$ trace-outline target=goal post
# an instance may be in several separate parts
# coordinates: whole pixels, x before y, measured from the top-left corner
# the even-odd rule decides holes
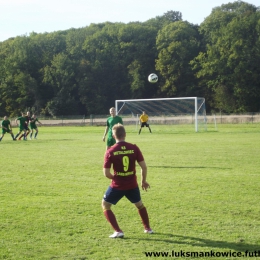
[[[206,111],[205,98],[199,97],[180,97],[176,98],[165,98],[143,99],[136,99],[120,100],[116,100],[115,103],[116,114],[125,115],[132,115],[132,117],[142,114],[142,111],[144,111],[151,117],[162,117],[167,118],[167,122],[172,122],[170,121],[179,122],[180,125],[185,122],[185,116],[190,115],[192,116],[192,124],[194,123],[195,132],[199,132],[199,126],[203,126],[204,130],[206,130],[206,125],[207,121],[206,116]]]

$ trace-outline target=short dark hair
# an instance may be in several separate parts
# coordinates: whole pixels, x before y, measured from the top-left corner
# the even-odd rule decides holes
[[[118,123],[119,124],[114,125],[112,129],[113,132],[116,138],[117,137],[119,139],[124,138],[126,133],[124,126],[122,124]]]

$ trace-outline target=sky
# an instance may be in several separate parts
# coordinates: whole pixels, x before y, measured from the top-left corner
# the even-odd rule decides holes
[[[24,35],[29,35],[33,32],[38,33],[52,32],[56,31],[65,30],[72,28],[80,28],[88,26],[92,23],[96,24],[106,22],[119,22],[126,23],[138,21],[143,22],[155,17],[160,16],[169,11],[177,11],[182,13],[182,19],[191,23],[200,25],[206,17],[210,15],[213,8],[218,7],[229,2],[235,2],[231,0],[161,0],[158,1],[154,0],[0,0],[0,42],[12,37]],[[245,2],[256,6],[260,6],[260,0],[250,0]]]

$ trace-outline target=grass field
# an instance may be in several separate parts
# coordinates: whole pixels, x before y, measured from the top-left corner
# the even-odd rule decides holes
[[[151,235],[144,234],[140,218],[135,208],[125,198],[112,208],[125,235],[124,239],[111,239],[107,237],[114,232],[103,215],[101,207],[101,199],[110,182],[103,176],[102,167],[105,145],[102,141],[104,127],[39,127],[38,140],[19,141],[13,142],[7,133],[0,143],[1,154],[0,169],[0,259],[18,260],[23,259],[92,259],[96,260],[109,259],[120,260],[131,259],[167,259],[173,252],[177,253],[216,252],[243,253],[242,259],[258,259],[252,252],[260,250],[260,124],[244,124],[242,125],[218,125],[218,130],[209,127],[209,131],[196,133],[185,128],[176,130],[174,126],[154,126],[152,135],[145,128],[140,136],[132,128],[127,126],[127,141],[135,143],[141,148],[148,166],[148,178],[151,188],[148,192],[141,192],[142,198],[150,217],[151,226],[156,233]],[[170,259],[196,259],[187,254]],[[238,259],[233,255],[216,259]],[[168,257],[151,255],[161,253],[169,253]],[[201,254],[199,259],[212,259],[215,257],[205,257]],[[245,255],[245,251],[250,251],[251,255]],[[150,252],[151,256],[144,253]]]

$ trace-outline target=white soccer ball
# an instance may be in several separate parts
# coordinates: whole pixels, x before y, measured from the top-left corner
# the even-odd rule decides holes
[[[150,74],[148,77],[148,81],[151,83],[156,83],[158,80],[158,76],[154,73]]]

